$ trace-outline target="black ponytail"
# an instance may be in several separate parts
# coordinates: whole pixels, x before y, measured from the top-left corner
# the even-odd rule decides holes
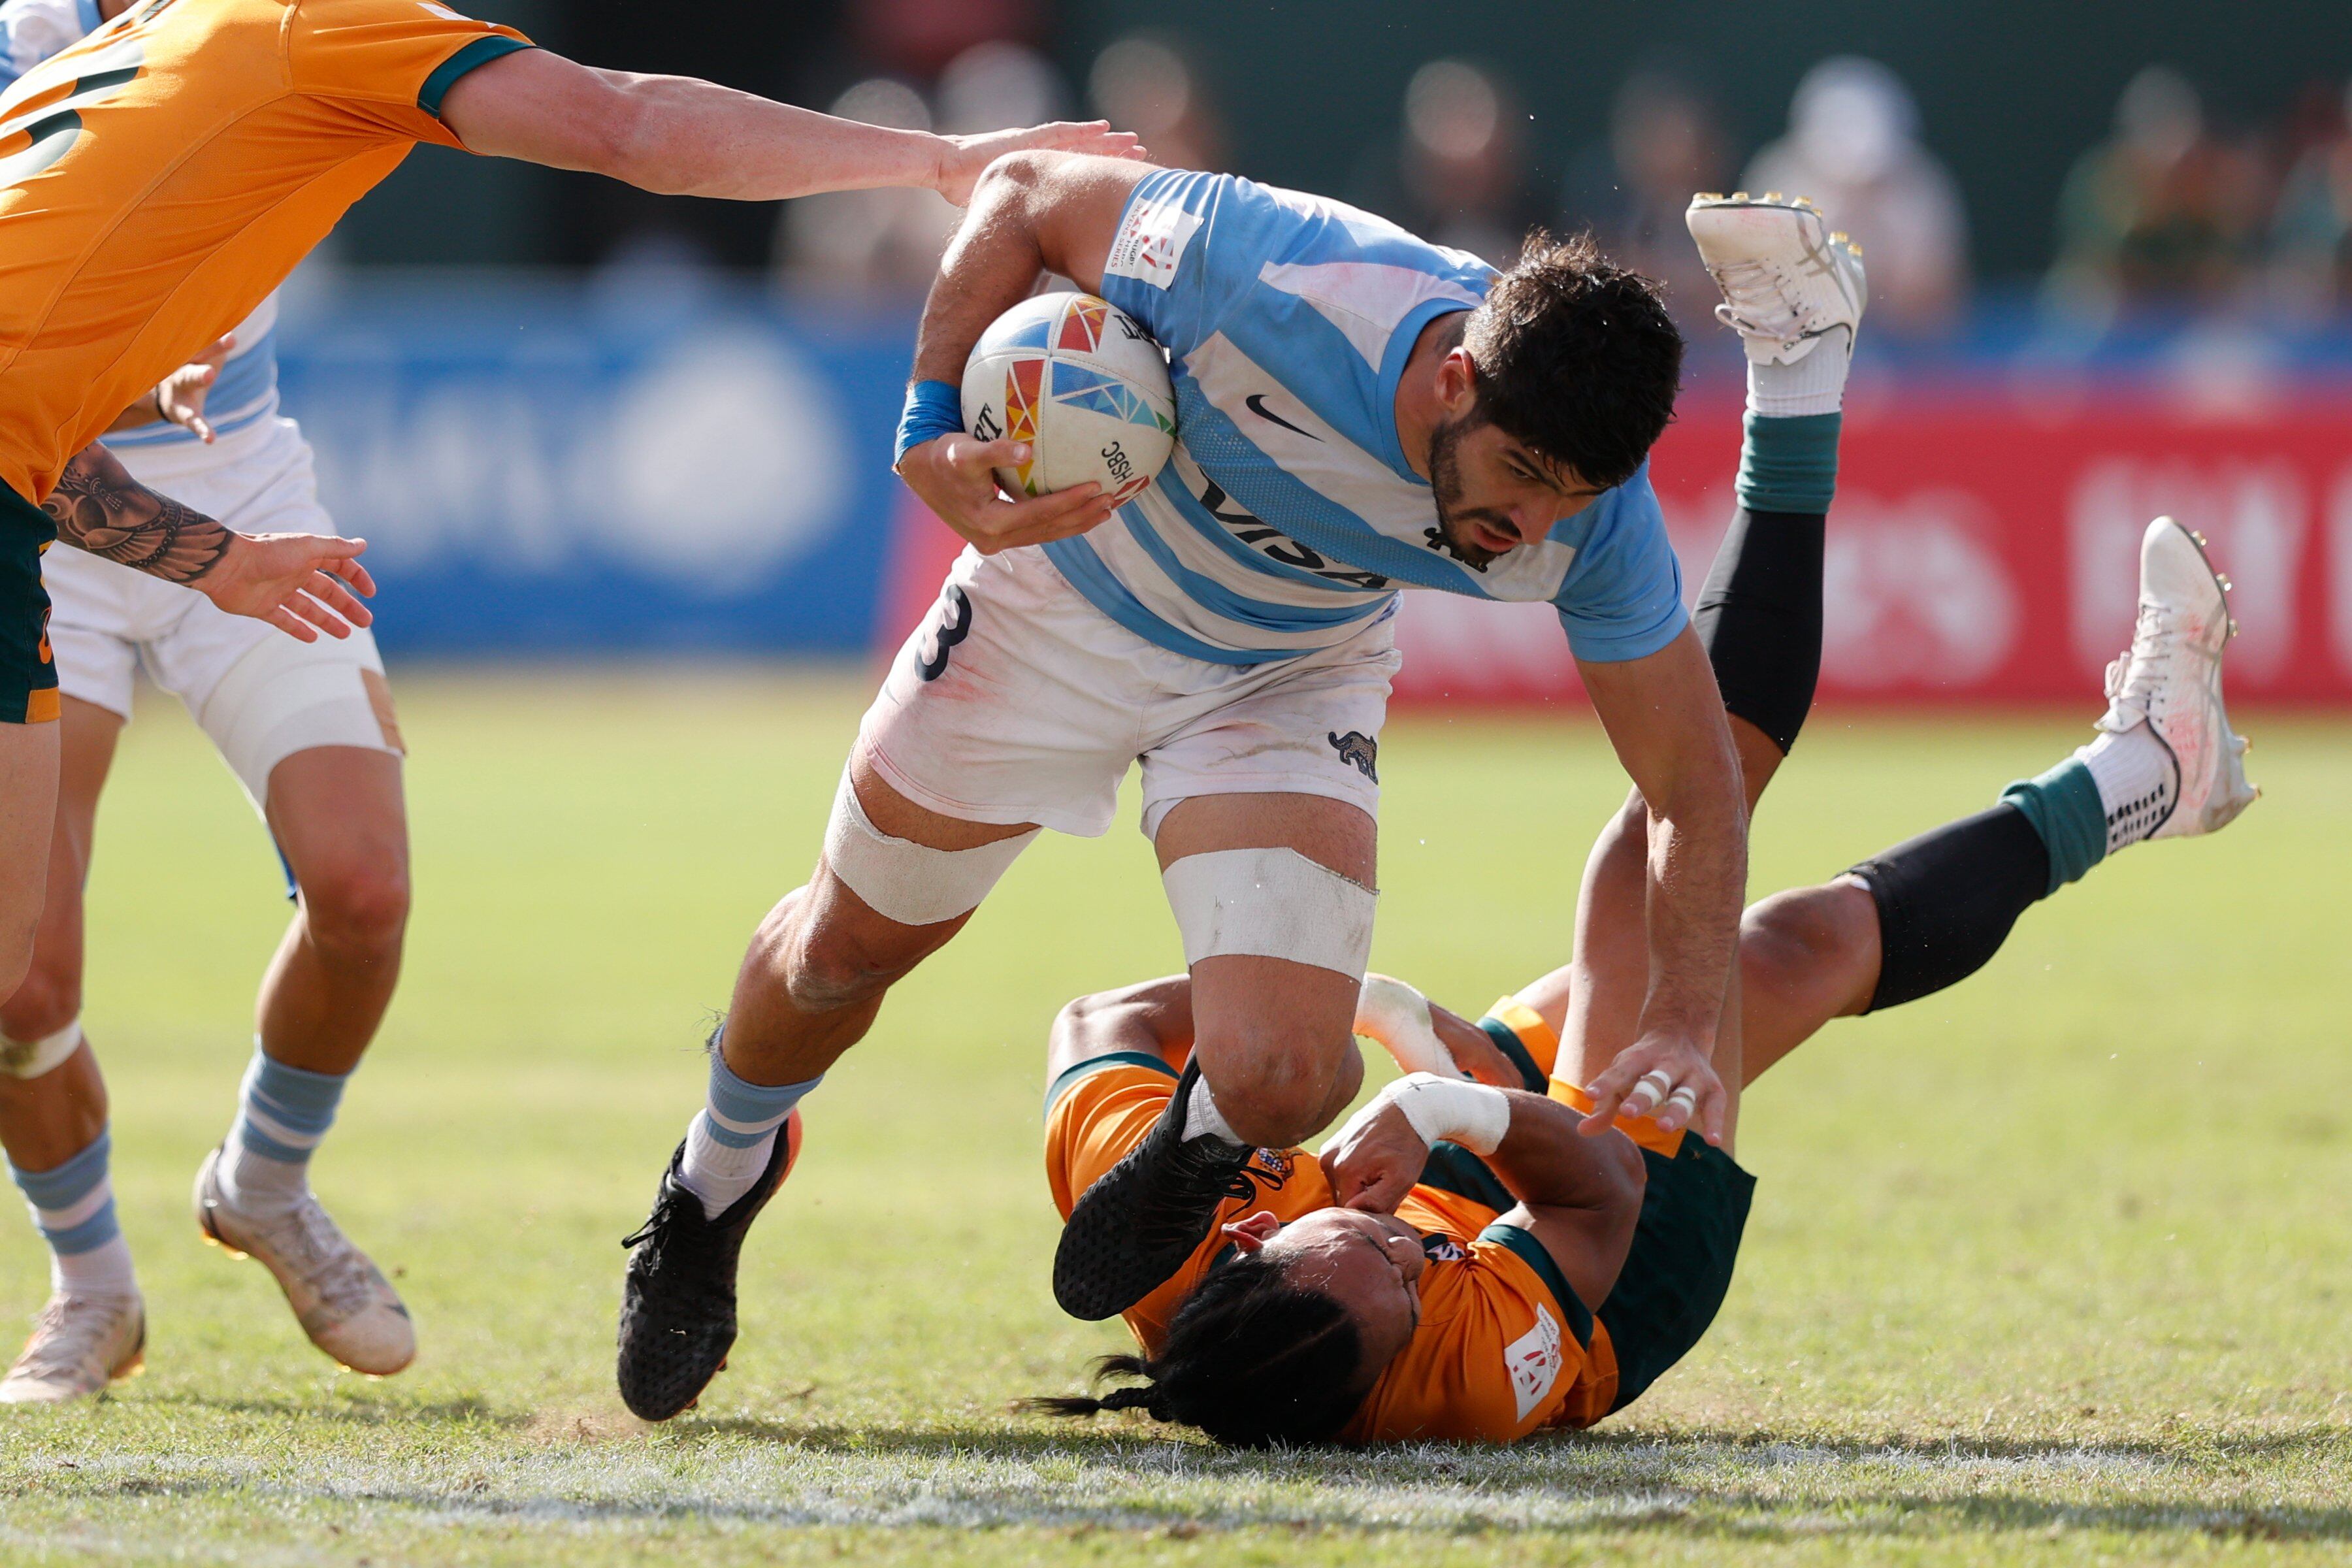
[[[1361,1339],[1343,1308],[1329,1297],[1288,1284],[1276,1262],[1244,1256],[1213,1270],[1180,1306],[1157,1356],[1112,1355],[1096,1363],[1096,1379],[1122,1376],[1145,1380],[1095,1396],[1053,1396],[1024,1401],[1024,1408],[1066,1417],[1088,1417],[1106,1410],[1141,1409],[1158,1421],[1197,1427],[1217,1441],[1235,1447],[1324,1443],[1335,1438],[1360,1402]]]

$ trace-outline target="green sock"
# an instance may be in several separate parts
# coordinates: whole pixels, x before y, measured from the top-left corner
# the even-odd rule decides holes
[[[2050,879],[2045,896],[2081,878],[2105,857],[2108,835],[2105,807],[2091,772],[2079,758],[2072,757],[2033,779],[2011,784],[2000,798],[2016,806],[2036,830],[2049,853]]]

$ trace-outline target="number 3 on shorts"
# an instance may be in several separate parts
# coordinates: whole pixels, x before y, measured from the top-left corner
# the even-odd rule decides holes
[[[951,583],[944,588],[937,611],[917,647],[918,672],[926,683],[937,679],[948,668],[951,649],[969,637],[974,614],[969,598],[961,587]]]

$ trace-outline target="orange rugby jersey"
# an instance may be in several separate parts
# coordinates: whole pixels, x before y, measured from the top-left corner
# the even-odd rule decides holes
[[[436,117],[443,93],[466,71],[530,44],[519,32],[467,18],[431,0],[147,0],[26,74],[0,98],[0,481],[36,502],[46,498],[68,462],[141,395],[249,314],[362,195],[389,174],[418,141],[461,146]]]
[[[1589,1424],[1608,1409],[1593,1401],[1586,1349],[1592,1336],[1592,1319],[1531,1234],[1496,1222],[1515,1203],[1481,1161],[1452,1145],[1440,1145],[1425,1178],[1398,1208],[1399,1216],[1423,1233],[1430,1265],[1421,1279],[1421,1325],[1406,1349],[1384,1372],[1340,1436],[1350,1442],[1442,1439],[1511,1441],[1548,1426]],[[1122,1052],[1072,1068],[1049,1093],[1046,1152],[1049,1184],[1057,1209],[1066,1218],[1078,1196],[1144,1138],[1172,1094],[1176,1075],[1155,1057]],[[1247,1169],[1256,1193],[1251,1199],[1228,1199],[1218,1211],[1218,1226],[1264,1209],[1287,1223],[1332,1204],[1331,1189],[1311,1152],[1259,1151]],[[1158,1351],[1177,1308],[1229,1245],[1215,1230],[1176,1275],[1124,1316],[1146,1354]]]

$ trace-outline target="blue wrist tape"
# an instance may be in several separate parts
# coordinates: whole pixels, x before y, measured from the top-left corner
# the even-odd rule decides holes
[[[929,380],[910,384],[898,430],[893,462],[894,468],[912,447],[945,435],[961,433],[964,428],[960,388],[943,381]]]

